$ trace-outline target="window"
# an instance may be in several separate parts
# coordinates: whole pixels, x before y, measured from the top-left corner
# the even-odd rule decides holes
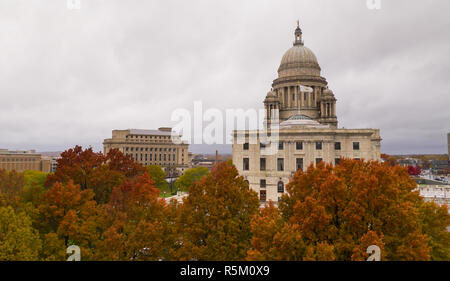
[[[339,165],[340,161],[340,158],[336,158],[335,161],[335,165]]]
[[[322,163],[322,158],[316,158],[316,165],[318,165],[321,161]]]
[[[304,99],[306,102],[307,98],[307,93],[305,91],[304,95]]]
[[[249,169],[249,158],[243,158],[243,169],[244,171],[248,171]]]
[[[299,150],[303,150],[303,142],[296,142],[296,149]]]
[[[260,149],[265,149],[266,148],[266,144],[262,143],[260,143]]]
[[[266,180],[265,179],[261,179],[260,182],[260,187],[262,188],[266,188]]]
[[[260,169],[261,171],[265,171],[266,169],[266,158],[260,158]]]
[[[278,193],[284,193],[284,183],[281,181],[279,181],[277,185]]]
[[[249,191],[250,189],[249,181],[247,180],[245,180],[246,185],[247,183],[248,189]]]
[[[341,143],[339,142],[335,142],[335,150],[341,150]]]
[[[277,170],[280,171],[284,171],[284,159],[282,158],[278,158],[277,161]]]
[[[298,170],[302,170],[303,172],[303,158],[296,158],[296,168],[297,172]]]
[[[260,190],[260,200],[261,202],[265,202],[266,200],[266,190]]]
[[[284,148],[284,142],[279,142],[278,144],[278,148],[279,150],[283,150]]]
[[[244,143],[243,146],[243,150],[249,150],[249,143]]]
[[[359,150],[360,149],[360,145],[359,142],[353,142],[353,150]]]
[[[316,150],[322,150],[322,142],[316,142]]]

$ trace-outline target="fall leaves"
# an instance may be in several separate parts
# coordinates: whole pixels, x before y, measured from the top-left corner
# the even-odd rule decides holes
[[[189,193],[182,204],[174,200],[168,202],[160,196],[160,190],[155,183],[162,181],[158,173],[152,173],[118,151],[112,151],[106,156],[76,147],[63,153],[56,172],[45,179],[41,173],[20,173],[0,171],[0,260],[66,260],[66,246],[77,245],[81,248],[82,260],[186,260],[218,260],[225,261],[248,260],[322,261],[339,260],[367,260],[367,246],[376,245],[381,248],[382,260],[450,260],[450,236],[446,229],[450,222],[447,206],[439,207],[433,203],[427,203],[413,190],[416,186],[409,176],[407,169],[378,162],[368,162],[342,159],[339,165],[333,166],[321,163],[315,167],[311,165],[306,172],[298,171],[287,186],[287,192],[277,206],[271,203],[261,209],[257,194],[251,190],[230,161],[216,166],[211,173],[205,173],[194,180],[185,179]]]
[[[449,260],[450,251],[449,234],[445,229],[450,223],[447,207],[439,207],[433,203],[424,203],[418,193],[411,191],[416,187],[414,181],[410,179],[407,169],[378,162],[367,162],[342,159],[339,165],[333,166],[321,163],[316,167],[310,166],[305,174],[299,170],[287,186],[288,194],[284,195],[277,210],[272,206],[266,207],[252,224],[253,237],[252,242],[253,249],[249,251],[249,259],[266,260],[367,260],[366,248],[370,245],[380,246],[383,260]],[[426,217],[439,224],[438,237],[427,228],[431,225],[420,220]],[[276,251],[289,244],[295,244],[297,248],[290,246],[283,256]],[[266,225],[274,225],[269,229],[263,228]],[[439,219],[435,216],[439,212]],[[439,254],[432,253],[439,250]],[[444,252],[444,256],[439,256]]]

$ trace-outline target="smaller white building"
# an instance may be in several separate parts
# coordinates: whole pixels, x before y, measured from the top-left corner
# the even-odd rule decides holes
[[[430,202],[434,202],[438,204],[438,205],[442,205],[447,204],[445,205],[450,206],[450,185],[432,185],[427,184],[423,185],[419,184],[417,189],[420,193],[421,196],[424,197],[425,201]]]

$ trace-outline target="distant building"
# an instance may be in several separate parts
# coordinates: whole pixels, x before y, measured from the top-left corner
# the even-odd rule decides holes
[[[407,167],[411,166],[415,167],[418,166],[419,161],[417,159],[411,158],[403,158],[405,159],[401,159],[397,160],[397,163],[401,166]]]
[[[50,172],[54,173],[56,169],[58,164],[57,161],[57,160],[61,158],[60,156],[42,156],[43,159],[49,161],[50,161]]]
[[[450,206],[450,185],[440,182],[432,180],[422,179],[415,179],[418,185],[417,189],[422,197],[424,197],[425,201],[430,202],[434,202],[440,205],[444,205]]]
[[[32,170],[41,171],[47,173],[51,172],[51,160],[44,157],[40,154],[33,150],[10,151],[7,149],[0,149],[0,169],[8,170],[9,171],[14,170],[20,172],[28,170]]]
[[[176,144],[173,140],[179,141],[182,136],[172,136],[172,132],[171,128],[160,128],[157,130],[142,130],[138,129],[116,130],[112,130],[112,138],[103,141],[105,155],[112,149],[118,149],[126,155],[131,155],[135,161],[143,165],[159,165],[167,171],[175,169],[182,174],[189,166],[190,162],[188,148],[188,144],[184,143]]]
[[[193,168],[199,167],[203,167],[207,168],[211,171],[216,164],[227,161],[231,159],[231,155],[219,155],[217,149],[215,155],[208,155],[198,154],[193,156],[191,162]]]

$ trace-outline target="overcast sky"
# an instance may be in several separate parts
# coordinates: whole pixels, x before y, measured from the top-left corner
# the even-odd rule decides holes
[[[450,0],[381,0],[381,10],[368,10],[365,0],[305,0],[203,1],[81,0],[81,10],[68,10],[66,0],[0,0],[0,148],[17,149],[36,149],[40,151],[61,151],[78,144],[101,150],[103,139],[110,137],[112,129],[142,128],[149,129],[174,125],[170,120],[172,111],[178,108],[193,109],[193,101],[202,101],[205,108],[263,108],[262,102],[277,74],[282,55],[292,46],[296,19],[300,20],[305,43],[317,56],[322,72],[336,96],[339,126],[347,128],[381,128],[383,153],[446,153],[447,146],[446,133],[450,131],[450,15]]]

